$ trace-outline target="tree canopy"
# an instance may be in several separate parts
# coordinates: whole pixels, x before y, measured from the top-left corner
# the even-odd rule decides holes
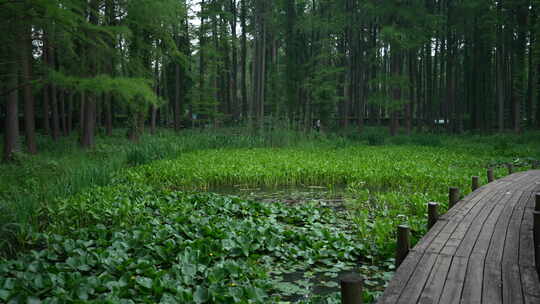
[[[538,0],[275,0],[147,0],[133,1],[111,0],[0,0],[0,84],[0,117],[4,122],[4,158],[9,159],[14,150],[21,149],[18,138],[24,138],[27,152],[37,153],[35,135],[36,129],[56,139],[78,129],[82,146],[91,147],[96,131],[111,134],[113,126],[127,127],[129,137],[136,141],[147,124],[152,132],[159,126],[172,126],[179,131],[182,127],[201,126],[244,125],[261,130],[278,124],[302,130],[310,130],[316,121],[321,121],[324,128],[340,129],[354,127],[360,132],[365,125],[387,125],[393,135],[400,130],[437,130],[457,133],[472,129],[483,132],[509,130],[517,131],[540,126],[540,98],[538,91],[540,66]],[[20,130],[19,121],[24,122],[24,130]]]

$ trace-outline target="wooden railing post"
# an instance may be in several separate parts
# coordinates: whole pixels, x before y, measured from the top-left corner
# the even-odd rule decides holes
[[[489,183],[490,183],[494,181],[494,172],[493,168],[488,168],[487,173],[488,184]]]
[[[397,237],[396,260],[396,268],[399,267],[406,257],[409,251],[410,247],[410,228],[406,225],[399,225],[398,228],[397,233]]]
[[[436,223],[438,219],[438,203],[434,202],[429,202],[428,205],[428,230],[432,228]]]
[[[449,209],[453,207],[459,200],[460,193],[458,188],[454,187],[450,187],[452,188],[449,188]]]
[[[540,275],[540,193],[536,193],[535,198],[535,208],[533,212],[533,232],[535,255],[536,268],[539,275]]]
[[[362,287],[363,283],[362,278],[359,274],[354,273],[350,273],[343,276],[340,281],[341,285],[341,304],[362,304],[363,302],[362,291]]]
[[[507,165],[508,173],[509,175],[513,174],[514,169],[514,165],[512,163],[508,163]]]
[[[539,275],[540,275],[540,211],[533,211],[534,223],[533,235],[534,237],[534,251],[536,268]]]
[[[477,176],[473,176],[472,179],[472,186],[471,184],[472,191],[474,191],[478,189],[479,187],[479,177]]]

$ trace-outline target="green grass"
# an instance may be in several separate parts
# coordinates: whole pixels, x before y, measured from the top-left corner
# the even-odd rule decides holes
[[[497,177],[505,175],[504,163],[513,162],[519,170],[525,170],[531,161],[540,158],[540,133],[532,132],[519,136],[508,134],[485,136],[470,134],[461,136],[423,135],[388,137],[380,129],[368,129],[362,134],[347,131],[340,134],[304,134],[291,131],[277,131],[256,135],[239,128],[204,131],[187,131],[180,134],[164,131],[154,136],[144,136],[139,144],[129,143],[120,132],[111,138],[99,137],[95,149],[88,151],[80,150],[72,137],[56,143],[40,138],[41,153],[37,156],[18,154],[16,163],[0,165],[0,220],[1,252],[7,259],[0,266],[0,300],[24,301],[36,296],[67,302],[86,299],[118,302],[129,299],[138,302],[168,302],[173,296],[188,303],[202,303],[209,299],[224,302],[242,302],[249,298],[258,303],[272,302],[308,294],[318,284],[335,288],[335,275],[354,266],[360,258],[362,266],[357,270],[368,278],[365,297],[369,302],[381,291],[389,277],[393,257],[395,226],[404,223],[411,225],[414,241],[425,233],[427,201],[438,201],[446,204],[448,186],[458,186],[465,195],[469,191],[471,175],[479,175],[484,184],[486,167],[495,166]],[[323,205],[309,204],[290,207],[280,204],[263,204],[215,195],[189,193],[233,185],[268,188],[295,185],[344,186],[355,200],[347,204],[345,212],[337,213]],[[339,301],[334,294],[327,296],[305,298],[310,303]],[[192,281],[177,275],[183,266],[194,272]],[[258,238],[246,240],[252,234]],[[167,239],[177,240],[173,245]],[[254,244],[244,248],[241,244]]]
[[[137,145],[126,140],[124,130],[117,130],[113,137],[98,137],[96,147],[88,151],[82,149],[78,146],[76,137],[63,138],[57,142],[51,141],[49,137],[39,136],[38,141],[40,152],[36,157],[22,153],[17,154],[15,162],[8,164],[0,164],[0,254],[12,255],[25,247],[27,234],[40,230],[48,224],[39,218],[39,209],[48,207],[58,199],[71,196],[91,187],[110,184],[113,173],[121,169],[148,163],[160,159],[174,158],[186,152],[223,147],[270,147],[283,146],[311,141],[311,137],[306,137],[299,133],[287,131],[282,131],[259,136],[242,129],[226,129],[215,131],[184,131],[179,134],[168,131],[162,131],[155,135],[145,135]]]
[[[459,187],[464,195],[470,192],[471,176],[479,176],[482,184],[487,182],[486,171],[488,167],[495,166],[495,174],[500,177],[506,174],[505,162],[514,162],[519,166],[528,165],[527,156],[534,149],[526,145],[516,146],[517,152],[500,153],[498,149],[487,148],[487,144],[477,143],[473,145],[458,138],[446,138],[443,146],[432,146],[432,139],[420,140],[412,138],[413,142],[431,143],[427,145],[408,144],[377,146],[356,145],[350,142],[343,146],[340,142],[321,142],[316,146],[308,146],[281,148],[227,149],[202,150],[184,154],[174,159],[160,161],[121,172],[116,178],[118,183],[151,185],[155,187],[176,190],[209,190],[224,185],[237,185],[243,187],[278,187],[294,185],[325,186],[346,185],[349,192],[357,198],[355,203],[347,205],[364,244],[372,250],[368,253],[382,262],[392,257],[394,250],[393,235],[397,225],[406,223],[411,226],[415,240],[425,233],[427,201],[439,201],[445,211],[449,187]]]
[[[403,188],[409,191],[420,191],[424,192],[428,189],[440,190],[448,183],[462,186],[467,182],[464,178],[474,175],[483,175],[488,165],[501,160],[490,152],[476,149],[478,156],[461,150],[449,150],[443,147],[403,146],[351,146],[344,148],[321,145],[317,147],[283,148],[278,149],[266,148],[242,149],[214,149],[185,153],[174,159],[155,162],[122,172],[119,177],[127,180],[183,189],[207,189],[213,186],[228,185],[266,186],[307,185],[364,184],[367,189]]]

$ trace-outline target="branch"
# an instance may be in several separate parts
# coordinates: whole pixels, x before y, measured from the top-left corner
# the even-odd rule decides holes
[[[8,91],[0,92],[0,97],[6,96],[17,90],[21,89],[30,85],[34,83],[42,83],[43,81],[43,79],[39,78],[41,79],[38,79],[24,83],[18,86],[7,90]]]

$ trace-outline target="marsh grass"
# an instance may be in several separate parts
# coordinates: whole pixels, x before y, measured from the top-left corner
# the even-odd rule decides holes
[[[506,175],[505,163],[513,162],[517,170],[526,170],[532,161],[539,158],[540,133],[528,133],[522,136],[506,135],[483,136],[471,134],[467,136],[419,135],[388,137],[382,129],[366,129],[364,133],[305,133],[283,130],[255,134],[246,129],[192,130],[176,134],[165,130],[153,136],[144,136],[137,145],[127,141],[122,130],[110,138],[99,137],[95,149],[82,151],[76,143],[76,138],[65,138],[55,143],[40,137],[41,153],[37,156],[18,154],[14,163],[0,165],[0,258],[3,262],[0,286],[9,286],[5,291],[0,288],[0,300],[17,299],[24,302],[39,292],[45,298],[77,299],[102,298],[109,285],[123,282],[110,301],[118,303],[120,294],[149,302],[166,299],[163,271],[172,274],[200,269],[197,289],[183,277],[173,283],[184,288],[175,294],[188,302],[200,302],[209,297],[239,301],[246,299],[268,303],[271,299],[294,299],[301,303],[340,303],[337,293],[325,294],[338,286],[337,275],[343,271],[355,269],[367,277],[363,300],[370,302],[377,298],[392,275],[395,226],[406,222],[411,228],[414,243],[426,232],[426,202],[439,200],[445,209],[448,186],[457,186],[467,195],[472,175],[479,175],[485,184],[485,168],[495,166],[497,178]],[[250,200],[198,192],[221,188],[269,189],[271,196],[264,198],[257,194]],[[65,294],[52,295],[50,287],[43,289],[42,273],[52,276],[62,275]],[[324,196],[283,191],[277,194],[272,189],[329,189]],[[335,192],[348,197],[338,209],[323,197]],[[118,271],[127,255],[138,261],[136,267]],[[91,274],[109,272],[98,282]],[[36,264],[46,268],[36,273]],[[171,268],[171,260],[182,262]],[[228,280],[223,280],[224,270]]]
[[[513,160],[517,165],[527,165],[532,159],[540,159],[540,132],[528,132],[521,136],[502,134],[487,136],[469,134],[458,136],[419,134],[389,137],[384,129],[368,128],[361,134],[350,129],[339,133],[306,133],[281,129],[258,133],[242,128],[228,128],[216,130],[187,130],[177,133],[162,129],[155,135],[145,135],[137,145],[125,139],[125,130],[116,130],[113,137],[98,136],[95,149],[81,150],[74,135],[55,142],[44,136],[38,136],[39,154],[35,157],[20,152],[12,164],[0,164],[0,233],[2,252],[15,253],[23,247],[32,231],[38,231],[47,225],[47,220],[40,217],[40,210],[54,206],[56,199],[69,197],[92,187],[111,184],[114,179],[134,178],[136,172],[148,171],[151,177],[162,166],[169,164],[176,170],[162,170],[163,174],[147,181],[178,188],[207,189],[211,186],[235,184],[239,183],[270,186],[296,184],[330,185],[363,182],[372,187],[394,187],[439,182],[438,191],[444,190],[442,179],[465,187],[471,174],[482,174],[485,166],[496,166]],[[137,166],[127,177],[116,173]],[[413,156],[415,161],[406,161]],[[446,164],[439,169],[440,162]],[[499,176],[505,171],[501,167]]]

